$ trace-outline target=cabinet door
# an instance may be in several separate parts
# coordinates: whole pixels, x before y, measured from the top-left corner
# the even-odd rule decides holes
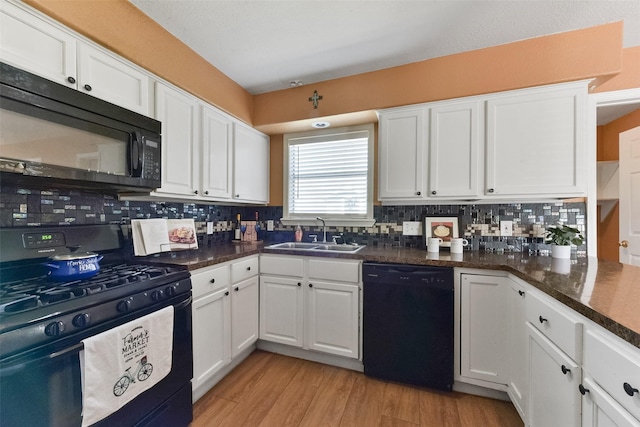
[[[527,410],[526,405],[528,397],[528,374],[527,351],[526,314],[526,308],[525,301],[527,294],[524,287],[509,279],[508,305],[509,309],[508,330],[509,328],[508,346],[509,364],[508,393],[514,405],[518,411],[522,419],[526,419]]]
[[[582,427],[640,427],[640,422],[633,417],[589,377],[585,377],[582,383],[585,393],[582,398]]]
[[[209,197],[227,199],[231,198],[232,183],[231,152],[233,137],[233,121],[213,108],[204,104],[201,108],[201,127],[202,153],[200,157],[201,181],[201,187],[204,197]]]
[[[259,332],[258,328],[259,314],[259,279],[257,275],[253,277],[232,285],[231,312],[231,357],[233,358],[257,341]]]
[[[487,101],[486,162],[486,194],[495,196],[516,195],[572,195],[584,193],[586,176],[586,86],[561,89],[538,89],[531,91],[520,91],[515,94],[497,95]]]
[[[278,277],[260,276],[260,339],[301,347],[303,343],[303,301],[302,278],[296,279]]]
[[[269,137],[246,126],[236,123],[234,127],[234,199],[238,201],[244,201],[260,203],[264,203],[268,202],[269,196]]]
[[[198,105],[196,99],[163,84],[156,82],[156,118],[162,122],[162,185],[158,192],[192,196],[198,193],[194,185],[198,180],[198,172],[194,163],[194,143],[196,139],[196,117]]]
[[[379,121],[379,199],[414,199],[419,200],[424,198],[424,191],[426,156],[424,149],[426,135],[426,108],[416,108],[380,113]]]
[[[460,372],[461,376],[501,384],[507,384],[509,371],[507,337],[508,311],[504,309],[507,305],[507,289],[510,280],[504,277],[499,277],[464,274],[461,277],[461,352],[460,357],[461,363]]]
[[[78,89],[81,91],[143,115],[149,115],[149,77],[145,74],[121,60],[101,50],[78,41]]]
[[[532,427],[578,427],[581,422],[581,398],[578,388],[581,378],[581,367],[567,356],[554,344],[527,321],[529,373],[529,381],[530,385],[528,409],[528,425]]]
[[[44,19],[29,12],[18,6],[3,0],[0,4],[0,57],[2,61],[53,81],[76,89],[76,39],[70,34],[51,24]]]
[[[429,197],[479,197],[479,177],[480,145],[483,140],[481,124],[482,104],[479,100],[470,102],[458,102],[430,108],[429,166]]]
[[[358,285],[352,285],[319,281],[313,281],[308,284],[306,317],[307,321],[307,348],[353,358],[359,358],[359,341],[358,337],[359,327],[359,289]]]
[[[194,369],[192,386],[194,390],[210,378],[229,362],[231,353],[230,344],[231,329],[230,318],[230,303],[229,288],[225,287],[195,300],[192,305],[193,313],[193,361]]]

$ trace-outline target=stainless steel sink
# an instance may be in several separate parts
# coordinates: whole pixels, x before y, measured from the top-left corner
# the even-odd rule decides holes
[[[330,244],[318,243],[288,242],[275,244],[264,247],[267,249],[281,249],[300,250],[312,252],[328,252],[351,253],[355,253],[364,247],[359,245]]]

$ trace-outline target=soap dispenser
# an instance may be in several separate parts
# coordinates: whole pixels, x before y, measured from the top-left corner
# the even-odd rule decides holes
[[[295,240],[296,242],[300,242],[302,241],[303,233],[301,228],[300,225],[297,225],[295,231]]]

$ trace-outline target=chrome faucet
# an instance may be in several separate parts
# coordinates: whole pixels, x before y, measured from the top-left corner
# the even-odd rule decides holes
[[[323,226],[323,239],[322,243],[327,243],[326,236],[326,226],[325,221],[324,219],[320,217],[316,217],[316,219],[322,222]]]

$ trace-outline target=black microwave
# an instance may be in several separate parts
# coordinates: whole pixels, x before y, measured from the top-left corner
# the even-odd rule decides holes
[[[3,180],[14,178],[40,183],[103,188],[130,191],[149,191],[161,186],[161,122],[0,62],[0,171]]]

